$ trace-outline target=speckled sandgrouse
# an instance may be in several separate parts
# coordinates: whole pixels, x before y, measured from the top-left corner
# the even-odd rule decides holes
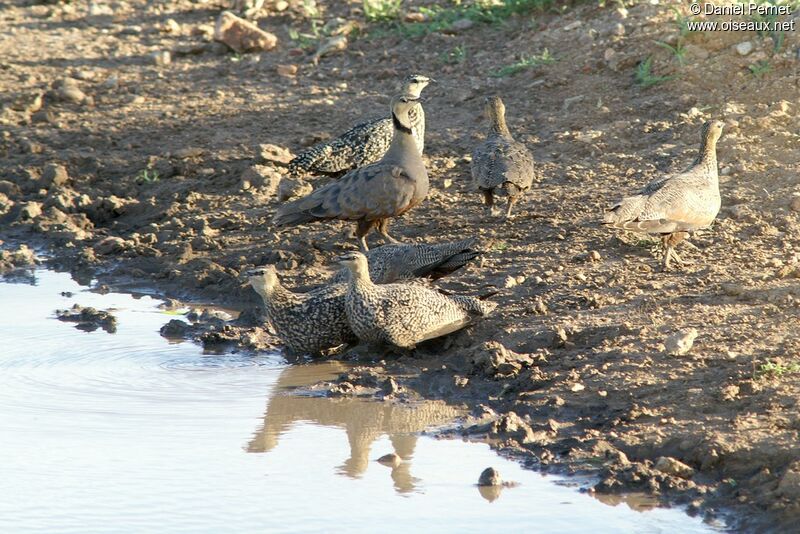
[[[339,137],[320,143],[297,155],[289,164],[289,174],[295,176],[310,174],[321,174],[338,176],[346,172],[375,162],[381,159],[391,144],[393,133],[393,124],[391,116],[364,121],[356,125]],[[416,104],[409,111],[409,125],[420,154],[424,151],[425,115],[421,105]],[[417,74],[406,77],[403,81],[400,94],[418,99],[426,86],[434,80]]]
[[[418,105],[418,99],[408,96],[396,96],[392,101],[393,138],[389,149],[378,162],[352,171],[337,181],[317,189],[307,196],[283,205],[277,211],[272,223],[279,227],[332,219],[348,220],[357,222],[357,236],[362,251],[367,251],[366,234],[375,227],[387,242],[399,242],[388,234],[389,219],[401,215],[421,203],[427,195],[429,187],[428,175],[412,134],[409,115],[411,109]]]
[[[513,139],[505,120],[505,107],[500,97],[494,96],[486,99],[485,112],[491,123],[490,131],[486,140],[475,148],[472,155],[471,173],[476,186],[483,194],[486,207],[494,214],[494,195],[498,188],[503,188],[507,196],[506,218],[510,218],[513,205],[531,186],[534,178],[534,158],[525,145]]]
[[[347,320],[344,310],[344,299],[347,288],[345,284],[324,285],[307,293],[294,293],[283,287],[279,280],[274,266],[270,265],[251,270],[248,274],[250,284],[261,297],[270,322],[281,341],[293,352],[301,354],[315,354],[356,340]]]
[[[396,283],[376,286],[371,280],[366,256],[357,252],[351,252],[342,256],[341,261],[351,271],[345,300],[345,311],[352,330],[363,341],[373,343],[388,343],[401,348],[412,349],[419,343],[455,332],[471,323],[476,317],[486,315],[494,309],[495,305],[466,296],[447,296],[420,284]]]
[[[702,130],[702,139],[699,154],[688,170],[681,173],[660,177],[650,183],[636,195],[624,198],[605,212],[603,224],[631,231],[660,235],[664,251],[663,266],[665,270],[670,268],[671,259],[683,263],[674,250],[675,246],[691,232],[708,227],[713,223],[721,207],[717,166],[716,145],[725,124],[717,120],[705,123]]]

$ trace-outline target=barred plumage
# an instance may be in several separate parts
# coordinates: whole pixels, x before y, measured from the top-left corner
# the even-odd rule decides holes
[[[375,283],[383,284],[401,280],[423,277],[428,277],[434,280],[450,274],[481,254],[482,252],[473,248],[478,238],[469,238],[460,241],[434,244],[388,244],[375,248],[367,253],[370,277]],[[331,283],[344,282],[348,279],[348,269],[342,269],[331,279]]]
[[[498,187],[504,189],[507,196],[506,218],[510,217],[513,205],[531,186],[534,178],[534,162],[533,157],[525,145],[514,140],[505,122],[505,107],[501,99],[495,96],[486,99],[485,112],[491,122],[491,130],[486,140],[475,148],[472,155],[471,173],[476,187],[483,192],[486,206],[493,214],[494,206],[494,195]]]
[[[603,224],[631,231],[661,235],[664,252],[663,267],[669,270],[671,259],[675,259],[679,264],[683,263],[674,250],[675,246],[691,232],[711,226],[721,208],[716,155],[716,143],[721,135],[724,123],[720,121],[708,121],[702,128],[700,153],[687,171],[661,177],[651,182],[637,194],[623,199],[606,211]]]
[[[391,116],[363,121],[336,138],[317,144],[296,156],[289,164],[289,173],[294,176],[306,174],[322,174],[338,176],[348,171],[362,167],[380,160],[387,151],[392,141],[393,129]],[[422,106],[418,104],[409,111],[409,121],[415,142],[420,154],[424,152],[425,115]],[[418,99],[422,91],[432,80],[422,75],[412,75],[404,78],[400,93]]]
[[[459,296],[446,296],[432,289],[418,284],[396,283],[385,285],[376,285],[371,280],[366,256],[356,251],[342,256],[342,263],[350,269],[350,278],[345,299],[345,311],[351,328],[358,338],[365,342],[391,344],[401,348],[411,349],[421,342],[443,336],[465,327],[477,317],[490,313],[496,306],[471,297]]]
[[[409,110],[418,105],[418,100],[408,96],[397,96],[392,101],[392,118],[394,130],[390,148],[378,162],[352,171],[339,180],[317,189],[307,196],[280,206],[272,222],[277,226],[286,226],[331,219],[357,221],[357,235],[361,249],[367,252],[366,234],[375,227],[387,242],[399,242],[388,234],[389,219],[401,215],[421,203],[427,195],[429,187],[428,176],[420,154],[415,145],[409,124]]]

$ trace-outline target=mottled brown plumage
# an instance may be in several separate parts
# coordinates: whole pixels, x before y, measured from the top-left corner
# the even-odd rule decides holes
[[[261,298],[269,319],[278,337],[291,351],[301,354],[318,354],[324,351],[357,340],[348,324],[344,310],[344,299],[347,288],[345,284],[329,284],[305,293],[294,293],[283,287],[279,280],[274,266],[268,265],[249,272],[249,282]]]
[[[345,301],[345,309],[351,329],[362,341],[374,343],[387,343],[402,348],[411,349],[421,342],[449,334],[467,326],[477,317],[489,314],[497,305],[470,297],[462,296],[444,295],[420,284],[400,283],[377,285],[371,281],[366,257],[357,251],[342,256],[342,263],[351,270]]]
[[[417,100],[407,96],[397,96],[392,101],[394,132],[390,148],[378,162],[350,172],[340,180],[317,189],[305,197],[283,205],[278,210],[272,222],[277,226],[287,226],[332,219],[353,221],[357,223],[357,236],[362,250],[367,251],[366,235],[373,227],[389,242],[399,242],[388,234],[389,219],[401,215],[421,203],[427,195],[429,187],[428,175],[414,140],[409,123],[409,110],[417,104]]]
[[[710,121],[703,125],[699,155],[688,169],[681,173],[660,177],[650,183],[636,195],[624,198],[605,212],[603,224],[631,231],[660,235],[664,252],[663,268],[669,270],[671,259],[683,263],[674,250],[675,246],[691,232],[708,227],[713,223],[721,207],[717,168],[716,145],[725,124],[720,121]]]
[[[525,145],[515,140],[508,129],[505,119],[505,106],[499,97],[494,96],[486,99],[485,112],[491,123],[491,128],[487,139],[475,148],[472,155],[471,173],[476,186],[483,194],[486,207],[493,213],[494,195],[499,187],[507,194],[506,218],[510,217],[513,205],[532,185],[535,170],[533,157]]]

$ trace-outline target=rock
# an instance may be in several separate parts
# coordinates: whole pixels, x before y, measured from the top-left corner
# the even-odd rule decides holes
[[[800,461],[794,461],[789,467],[779,482],[777,490],[782,496],[795,501],[800,499]]]
[[[658,471],[681,478],[690,479],[695,474],[695,470],[689,466],[671,457],[659,457],[656,462],[654,468]]]
[[[244,171],[240,178],[240,185],[243,190],[257,189],[269,196],[275,195],[281,182],[281,176],[279,172],[271,167],[263,165],[253,165]]]
[[[448,30],[455,33],[465,31],[473,27],[475,24],[473,20],[467,18],[463,18],[455,21],[449,26]]]
[[[24,267],[36,265],[36,256],[34,252],[25,245],[20,245],[18,249],[14,251],[10,250],[4,250],[0,251],[0,272],[12,269],[18,267]]]
[[[164,50],[152,52],[148,56],[149,60],[154,64],[158,66],[165,66],[171,64],[172,61],[171,52]]]
[[[394,468],[398,466],[402,463],[402,458],[395,453],[390,453],[380,457],[377,461],[382,464]]]
[[[76,87],[63,87],[58,90],[56,94],[61,101],[76,103],[80,103],[86,100],[86,96],[83,91]]]
[[[202,156],[205,152],[204,148],[194,147],[186,147],[188,148],[183,148],[176,151],[173,154],[174,157],[180,159],[196,158]]]
[[[177,34],[181,34],[181,27],[179,23],[174,19],[170,18],[171,19],[167,19],[161,27],[161,31],[166,33]]]
[[[748,41],[743,42],[738,44],[734,47],[737,53],[741,56],[745,56],[749,54],[753,51],[754,46],[752,42]]]
[[[292,160],[294,156],[288,149],[272,144],[259,144],[259,151],[260,159],[265,162],[272,162],[281,164],[285,166]]]
[[[280,76],[289,77],[293,77],[297,75],[298,69],[297,65],[291,64],[278,64],[276,67],[276,71]]]
[[[90,2],[88,6],[88,10],[87,12],[89,16],[109,16],[114,14],[113,9],[108,5],[104,3],[98,2]]]
[[[273,49],[277,44],[277,36],[262,30],[256,25],[239,17],[228,11],[223,11],[217,20],[214,35],[215,40],[223,43],[238,53],[265,51]]]
[[[789,206],[790,209],[795,212],[800,212],[800,194],[795,194],[790,201]]]
[[[686,330],[682,330],[675,333],[666,338],[664,344],[667,354],[678,356],[687,354],[692,348],[694,342],[698,335],[697,330],[693,328]]]
[[[478,481],[478,486],[502,486],[503,484],[502,479],[498,471],[491,467],[487,467],[480,475]]]
[[[101,328],[107,332],[112,333],[116,332],[116,328],[117,322],[115,317],[107,312],[90,307],[84,308],[76,304],[68,310],[57,310],[56,315],[59,320],[78,323],[75,328],[90,332]]]
[[[306,182],[300,179],[288,178],[283,178],[280,182],[278,189],[278,199],[283,202],[294,197],[300,197],[310,193],[313,191],[312,186]]]
[[[46,165],[42,173],[41,180],[40,180],[42,187],[50,189],[49,188],[54,186],[57,187],[65,185],[70,178],[66,169],[63,165],[52,163]]]
[[[535,440],[536,436],[530,426],[513,411],[504,415],[493,424],[492,429],[492,434],[497,437],[504,439],[510,437],[515,439],[522,443],[529,443]]]
[[[110,254],[124,250],[127,244],[125,240],[119,237],[109,236],[95,244],[93,248],[96,253],[102,255]]]
[[[187,323],[177,319],[173,319],[160,328],[160,334],[162,337],[176,339],[186,339],[193,330],[193,328]]]
[[[34,201],[31,201],[24,203],[20,211],[18,219],[23,221],[30,220],[34,220],[42,214],[42,203]]]

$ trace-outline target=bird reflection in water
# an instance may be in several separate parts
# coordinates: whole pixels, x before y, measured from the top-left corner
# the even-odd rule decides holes
[[[347,435],[350,447],[350,456],[338,469],[340,474],[353,478],[358,478],[365,473],[369,465],[371,448],[374,441],[384,435],[388,435],[394,451],[402,460],[391,465],[391,476],[397,493],[409,493],[415,491],[420,481],[411,474],[411,462],[419,433],[427,428],[447,424],[464,412],[440,402],[428,402],[411,405],[405,405],[354,398],[334,398],[297,395],[292,390],[305,387],[321,381],[331,380],[348,370],[348,366],[340,362],[323,362],[306,365],[293,365],[286,368],[281,374],[273,394],[268,400],[262,428],[258,430],[247,446],[247,451],[255,453],[269,452],[277,446],[280,438],[295,422],[306,421],[325,426],[343,428]]]

